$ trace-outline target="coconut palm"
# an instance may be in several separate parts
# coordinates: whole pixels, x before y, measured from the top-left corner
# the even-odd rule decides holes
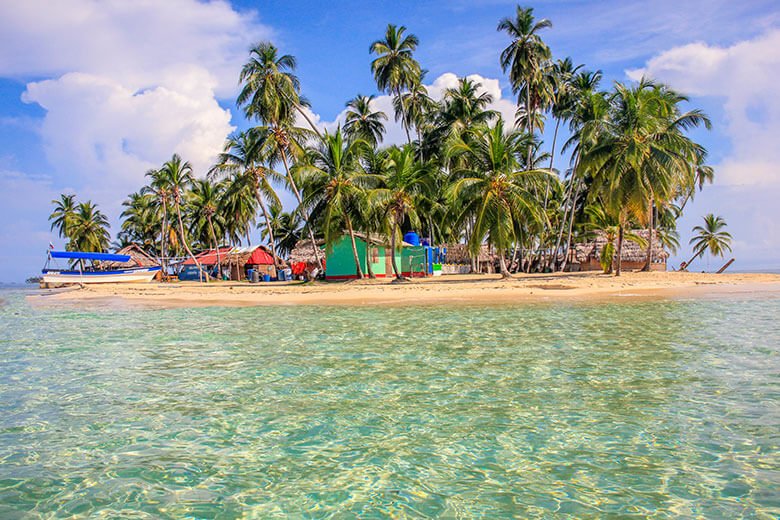
[[[265,165],[266,159],[263,155],[264,144],[260,139],[263,134],[253,131],[245,131],[228,138],[215,166],[209,172],[209,176],[219,176],[230,175],[234,177],[233,181],[238,183],[231,192],[231,196],[240,196],[244,194],[241,188],[245,185],[250,191],[261,209],[265,224],[270,227],[270,217],[268,206],[276,206],[280,205],[279,197],[273,187],[272,181],[281,181],[281,175]],[[270,246],[274,253],[275,241],[273,229],[266,227]]]
[[[217,272],[221,272],[221,258],[219,248],[221,239],[224,235],[224,215],[219,212],[225,184],[219,183],[213,183],[207,179],[194,179],[191,188],[186,194],[185,198],[186,202],[185,211],[189,225],[189,233],[195,242],[215,249],[217,254]]]
[[[124,244],[135,243],[141,244],[144,250],[159,252],[157,245],[157,239],[161,232],[160,208],[154,196],[150,193],[134,192],[121,204],[124,208],[120,215],[122,219],[121,230],[118,235],[119,242]]]
[[[477,255],[484,240],[495,247],[499,256],[501,273],[504,278],[511,277],[506,264],[506,253],[517,238],[516,234],[517,224],[524,221],[539,222],[546,218],[538,200],[534,195],[535,188],[541,187],[545,181],[557,182],[554,176],[544,170],[523,170],[520,158],[530,136],[515,130],[505,133],[503,120],[499,118],[493,127],[482,127],[474,131],[472,138],[459,140],[450,147],[450,155],[463,157],[464,161],[452,174],[457,178],[451,188],[451,198],[459,200],[463,208],[463,216],[472,217],[472,231],[469,241],[469,247],[473,255]]]
[[[299,163],[296,167],[296,173],[300,178],[308,198],[303,202],[312,209],[311,216],[321,224],[327,249],[331,249],[336,241],[341,238],[345,227],[350,238],[356,267],[356,274],[359,279],[364,278],[357,250],[354,227],[355,215],[359,214],[365,193],[364,189],[368,178],[361,169],[360,159],[367,144],[359,139],[345,139],[340,127],[334,134],[326,133],[319,147],[311,150],[307,161]]]
[[[297,64],[294,55],[280,55],[278,48],[269,42],[260,42],[250,49],[249,59],[242,68],[239,79],[242,88],[237,99],[238,106],[244,107],[246,118],[259,120],[269,124],[294,121],[294,111],[301,115],[308,123],[314,132],[320,133],[304,109],[309,104],[300,94],[300,81],[294,73]]]
[[[192,184],[194,179],[191,164],[183,160],[178,154],[174,154],[171,159],[165,162],[159,170],[152,170],[146,174],[152,179],[150,184],[155,191],[167,193],[170,197],[171,206],[177,217],[179,236],[180,241],[189,256],[194,262],[198,269],[201,280],[204,273],[208,279],[208,274],[204,271],[199,262],[191,250],[188,242],[182,217],[182,207],[184,195]]]
[[[686,270],[694,260],[707,251],[714,256],[718,256],[723,257],[726,251],[732,252],[731,244],[732,236],[727,232],[723,230],[727,225],[725,220],[720,216],[716,216],[710,213],[703,217],[704,222],[704,226],[695,226],[692,231],[697,234],[688,242],[693,245],[694,256],[688,261],[681,266],[681,270]]]
[[[504,18],[499,22],[497,30],[505,32],[509,35],[512,41],[501,53],[500,62],[503,71],[509,73],[509,77],[514,93],[522,95],[524,105],[528,115],[526,119],[528,132],[534,134],[536,113],[542,104],[541,100],[549,96],[544,93],[549,92],[550,83],[545,76],[544,71],[547,61],[551,56],[550,49],[543,41],[539,33],[544,29],[552,26],[551,22],[546,19],[536,20],[533,14],[533,8],[525,8],[517,6],[514,18]],[[528,162],[531,162],[529,147],[528,154]]]
[[[345,135],[351,139],[360,139],[373,146],[381,142],[386,131],[384,123],[388,118],[384,112],[378,110],[374,111],[371,106],[374,100],[375,96],[358,95],[346,103],[347,110],[345,120],[345,124],[343,130]]]
[[[54,211],[50,214],[49,219],[52,232],[56,227],[59,238],[70,238],[71,225],[77,210],[76,196],[73,194],[67,195],[62,193],[59,199],[51,201],[54,206]]]
[[[388,24],[384,38],[373,42],[370,46],[369,52],[378,56],[371,62],[371,68],[379,90],[398,98],[404,90],[408,89],[418,81],[421,75],[421,67],[412,56],[420,40],[413,34],[406,34],[406,27]],[[405,127],[408,141],[412,142],[408,127]],[[396,112],[397,119],[405,119],[404,115]],[[399,105],[397,109],[404,110],[403,105]]]
[[[400,121],[408,136],[413,126],[416,130],[418,143],[422,141],[421,129],[426,123],[430,119],[430,115],[437,106],[436,102],[431,99],[426,88],[422,83],[424,72],[408,86],[408,91],[396,96],[393,101],[396,121]]]
[[[644,79],[634,86],[617,83],[610,101],[609,117],[599,123],[596,131],[598,143],[588,151],[585,161],[592,168],[595,188],[590,195],[600,198],[610,212],[620,216],[619,233],[617,245],[618,263],[615,273],[617,277],[621,274],[620,255],[625,224],[631,216],[649,228],[648,262],[645,268],[649,270],[653,231],[653,207],[671,202],[680,192],[681,186],[689,185],[695,174],[701,147],[685,136],[685,131],[701,124],[709,127],[709,120],[698,109],[682,113],[677,104],[687,99],[671,90]]]
[[[281,206],[272,206],[269,208],[270,226],[263,222],[258,223],[258,226],[261,230],[261,236],[265,239],[269,239],[269,226],[272,231],[276,241],[276,250],[280,255],[284,257],[288,256],[298,242],[302,237],[302,221],[297,211],[286,212],[282,210]]]
[[[258,204],[256,192],[256,185],[251,176],[245,175],[241,172],[236,172],[224,178],[225,187],[223,195],[220,201],[220,207],[219,211],[224,217],[225,235],[231,243],[241,244],[246,240],[247,244],[251,245],[250,229],[256,220]]]
[[[110,225],[106,216],[90,201],[79,203],[73,215],[69,226],[70,238],[67,249],[72,251],[101,252],[106,250],[109,246],[110,236],[108,229]]]
[[[407,145],[401,148],[397,147],[391,148],[387,153],[386,161],[382,167],[383,173],[380,186],[372,190],[368,198],[371,206],[380,210],[382,214],[383,226],[390,236],[392,266],[396,280],[401,280],[402,276],[396,261],[395,254],[401,239],[402,227],[407,220],[412,227],[420,226],[420,220],[417,211],[425,197],[430,191],[429,180],[427,165],[415,159],[415,151],[412,145]]]

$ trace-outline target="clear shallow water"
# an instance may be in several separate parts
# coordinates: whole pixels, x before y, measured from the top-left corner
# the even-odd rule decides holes
[[[31,308],[19,293],[3,291],[0,306],[0,518],[45,517],[215,518],[324,517],[497,517],[600,518],[632,515],[657,517],[776,518],[780,510],[780,300],[627,302],[618,304],[468,308],[212,308],[157,310],[102,308]]]

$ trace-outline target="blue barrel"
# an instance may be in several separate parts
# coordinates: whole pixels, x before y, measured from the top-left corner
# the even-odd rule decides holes
[[[420,238],[418,234],[416,232],[410,231],[405,234],[403,238],[403,241],[413,246],[419,246],[420,244]]]
[[[266,282],[270,282],[271,280],[271,278],[269,274],[264,274],[263,277],[263,281]]]
[[[277,277],[278,281],[286,281],[285,274],[285,272],[284,271],[280,269],[281,270],[277,270]]]

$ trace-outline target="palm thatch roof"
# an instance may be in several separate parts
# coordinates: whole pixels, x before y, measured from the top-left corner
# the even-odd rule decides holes
[[[160,265],[159,261],[141,248],[138,244],[133,243],[119,250],[114,254],[124,255],[128,255],[132,258],[127,262],[101,262],[100,267],[107,269],[125,269],[135,267],[152,267]]]
[[[446,263],[459,264],[470,264],[471,260],[471,255],[467,244],[456,243],[445,244],[446,250]],[[478,259],[479,263],[486,262],[490,262],[494,261],[496,257],[491,251],[487,244],[483,244],[480,248]]]
[[[583,263],[593,260],[598,260],[603,248],[608,242],[606,235],[603,231],[596,231],[591,239],[587,242],[579,243],[574,246],[575,256],[578,262]],[[623,262],[644,262],[647,257],[647,248],[640,245],[630,240],[624,240],[623,243],[621,258]],[[653,242],[652,257],[654,262],[665,262],[670,255],[663,247],[658,238],[657,232],[653,230]],[[648,230],[632,230],[631,233],[640,236],[646,244],[650,236]]]
[[[317,264],[317,259],[314,253],[311,240],[307,239],[303,239],[298,241],[290,253],[288,259],[291,264],[294,263]],[[316,245],[321,251],[324,244],[323,240],[316,241]]]
[[[266,256],[273,258],[275,265],[284,266],[285,262],[271,251],[271,249],[263,245],[257,245],[252,247],[242,248],[234,248],[227,253],[224,260],[225,264],[229,265],[234,264],[240,266],[245,266],[253,256]],[[261,250],[267,255],[257,255],[257,250]]]

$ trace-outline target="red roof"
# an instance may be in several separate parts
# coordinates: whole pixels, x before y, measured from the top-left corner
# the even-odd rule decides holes
[[[212,249],[213,250],[206,251],[196,255],[198,262],[202,265],[216,265],[218,260],[216,250]],[[225,261],[225,255],[233,248],[229,247],[220,247],[219,252],[220,260]],[[192,258],[189,258],[183,262],[183,265],[196,265]]]
[[[274,258],[267,252],[261,247],[257,247],[252,253],[245,263],[248,265],[274,265]]]

